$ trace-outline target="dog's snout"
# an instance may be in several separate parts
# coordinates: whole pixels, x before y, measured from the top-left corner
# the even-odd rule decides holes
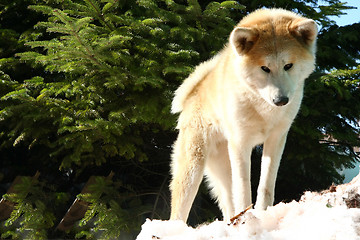
[[[273,103],[277,106],[282,106],[286,105],[289,101],[289,98],[285,96],[279,96],[281,97],[276,97],[273,99]]]

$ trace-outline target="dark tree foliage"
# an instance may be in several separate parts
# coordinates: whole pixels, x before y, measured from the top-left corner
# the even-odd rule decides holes
[[[359,40],[360,23],[354,23],[354,24],[341,27],[334,25],[331,26],[322,30],[318,42],[318,53],[317,62],[318,68],[323,70],[344,69],[351,68],[357,65],[357,60],[360,59],[360,51],[358,46]]]
[[[358,120],[360,113],[359,74],[360,68],[356,66],[360,55],[359,23],[342,27],[337,26],[329,17],[341,15],[344,10],[350,8],[338,0],[314,1],[296,1],[278,0],[266,1],[154,0],[14,0],[0,2],[0,142],[1,146],[0,183],[9,183],[18,175],[33,175],[38,169],[41,173],[40,182],[48,184],[51,197],[68,195],[60,199],[68,199],[54,216],[58,218],[81,190],[77,184],[84,182],[92,175],[105,176],[112,170],[116,173],[113,182],[99,182],[94,188],[94,195],[81,195],[77,197],[91,201],[92,213],[88,212],[82,223],[86,225],[94,216],[101,216],[91,230],[110,229],[104,235],[112,237],[119,235],[119,229],[111,229],[111,224],[129,225],[131,230],[138,228],[146,217],[167,219],[169,212],[169,196],[168,187],[171,146],[177,134],[175,130],[176,117],[168,112],[174,91],[194,68],[198,64],[216,54],[226,43],[233,26],[246,14],[260,7],[280,7],[297,12],[315,20],[319,26],[317,65],[316,72],[307,80],[303,104],[289,134],[278,177],[276,193],[277,201],[290,200],[299,197],[304,190],[318,190],[328,187],[332,182],[341,183],[343,178],[337,169],[354,166],[358,158],[354,148],[360,146]],[[189,220],[194,224],[220,215],[202,185]],[[254,194],[258,182],[261,150],[261,146],[254,150],[252,162]],[[61,237],[94,237],[87,229],[81,228],[81,234],[69,233]],[[54,230],[46,237],[58,237]],[[1,187],[0,193],[4,194],[7,188]],[[106,220],[107,213],[114,217]],[[51,229],[56,227],[55,220]],[[51,208],[43,210],[49,212]]]

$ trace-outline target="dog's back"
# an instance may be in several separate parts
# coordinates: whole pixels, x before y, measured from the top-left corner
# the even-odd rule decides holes
[[[206,76],[214,69],[217,64],[219,60],[219,56],[216,56],[211,59],[202,63],[196,67],[194,71],[183,83],[175,92],[175,96],[172,102],[172,107],[171,109],[172,113],[178,113],[182,111],[184,107],[185,102],[187,98],[191,93]]]

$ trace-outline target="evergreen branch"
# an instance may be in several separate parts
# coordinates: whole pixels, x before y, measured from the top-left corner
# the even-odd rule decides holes
[[[97,4],[92,0],[86,0],[86,2],[90,4],[95,11],[97,15],[99,20],[103,23],[104,23],[107,28],[111,31],[115,30],[113,26],[112,26],[104,19],[104,15]]]
[[[29,5],[28,8],[35,11],[41,12],[45,14],[50,15],[52,14],[53,8],[47,5]]]
[[[334,140],[329,140],[323,139],[318,142],[323,143],[324,143],[330,146],[336,146],[347,147],[345,148],[349,151],[351,156],[354,157],[358,161],[360,161],[360,157],[359,153],[355,151],[355,149],[354,145],[347,143],[349,142]]]
[[[66,14],[61,11],[57,9],[56,9],[53,11],[55,16],[56,16],[68,26],[69,26],[70,30],[70,34],[75,37],[75,38],[80,45],[85,48],[85,49],[87,53],[87,57],[93,62],[97,65],[101,67],[103,66],[95,57],[95,55],[93,49],[85,44],[82,40],[78,34],[78,31],[72,22],[67,16],[66,18]]]

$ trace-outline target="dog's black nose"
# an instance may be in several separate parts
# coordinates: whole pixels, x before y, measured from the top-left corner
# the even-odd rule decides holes
[[[274,104],[277,106],[282,106],[286,105],[289,101],[289,98],[284,96],[280,96],[282,97],[277,97],[273,99]]]

